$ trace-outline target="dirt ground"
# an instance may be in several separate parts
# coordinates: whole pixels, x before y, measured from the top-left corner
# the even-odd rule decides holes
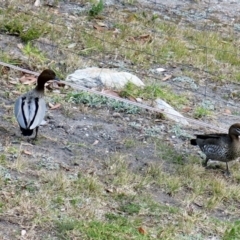
[[[60,108],[53,110],[48,110],[46,118],[47,124],[39,128],[39,139],[34,145],[25,140],[21,135],[17,125],[12,119],[13,103],[17,96],[14,92],[14,85],[9,84],[5,78],[1,78],[0,100],[1,104],[0,112],[1,152],[8,148],[20,149],[20,156],[13,151],[7,151],[7,161],[14,161],[18,164],[24,164],[29,166],[29,170],[23,174],[15,169],[9,169],[8,173],[11,181],[27,179],[28,182],[33,181],[37,178],[34,169],[42,167],[50,171],[61,169],[73,175],[77,172],[86,172],[93,175],[97,175],[100,179],[105,166],[105,161],[118,153],[125,156],[131,171],[139,173],[144,172],[147,167],[153,163],[158,163],[164,167],[167,171],[171,171],[172,164],[156,155],[156,148],[155,144],[156,140],[163,142],[172,147],[173,151],[180,152],[184,155],[195,152],[197,155],[198,149],[194,148],[189,145],[189,138],[182,136],[178,136],[174,130],[176,124],[172,121],[161,119],[156,114],[143,111],[139,114],[133,115],[122,113],[118,115],[114,115],[114,111],[106,108],[92,108],[82,105],[78,105],[67,103],[63,104]],[[213,104],[216,117],[206,118],[202,120],[211,124],[227,129],[232,123],[239,122],[239,114],[237,105],[239,100],[238,96],[239,84],[222,84],[216,87],[216,84],[208,82],[206,98],[206,81],[197,83],[199,87],[197,91],[193,93],[189,92],[189,97],[193,108],[201,99],[205,98]],[[19,223],[17,215],[15,219],[11,218],[0,219],[0,232],[5,232],[1,239],[14,239],[14,231],[19,231],[24,222]],[[179,207],[182,203],[157,187],[152,186],[150,192],[157,202]],[[195,133],[204,132],[208,130],[197,126],[192,125],[187,127],[182,126],[181,129],[191,136]],[[176,83],[170,80],[166,83],[176,92],[188,92],[184,87],[184,83]],[[1,35],[0,42],[1,46],[10,47],[6,43],[10,41],[17,41],[14,36],[7,36]],[[222,211],[217,210],[212,213],[222,219],[228,218],[228,214]],[[174,75],[175,72],[183,70],[178,68],[167,69],[166,73]],[[9,75],[13,78],[21,75],[21,73],[13,72]],[[192,116],[191,113],[185,113],[186,116]],[[174,1],[178,7],[179,1]],[[68,9],[66,4],[64,10]],[[233,89],[235,93],[233,97]],[[46,95],[50,95],[49,91]]]

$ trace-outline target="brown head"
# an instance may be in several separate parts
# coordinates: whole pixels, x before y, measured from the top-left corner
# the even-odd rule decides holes
[[[49,69],[45,69],[38,77],[37,82],[36,90],[40,91],[44,91],[44,86],[47,81],[52,80],[59,80],[56,76],[55,72]]]
[[[233,138],[237,138],[237,140],[239,135],[240,137],[240,123],[236,123],[232,125],[231,125],[229,129],[229,135],[233,137]]]

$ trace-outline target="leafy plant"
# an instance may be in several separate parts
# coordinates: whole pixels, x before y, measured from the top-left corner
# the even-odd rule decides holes
[[[90,10],[89,11],[89,15],[92,17],[94,17],[98,15],[102,12],[104,7],[103,0],[98,0],[100,1],[96,4],[93,4]]]
[[[97,108],[105,106],[109,107],[115,111],[120,112],[125,112],[131,114],[135,114],[139,112],[140,110],[138,107],[125,103],[115,100],[110,99],[106,97],[96,95],[85,92],[80,92],[78,93],[72,93],[68,94],[67,99],[69,102],[78,103],[82,103],[87,105],[91,107],[97,107]]]
[[[43,62],[47,60],[46,59],[44,55],[38,48],[33,46],[32,43],[28,42],[23,48],[22,50],[25,55],[27,55],[30,59],[34,59],[36,61],[43,63]]]
[[[9,17],[9,20],[6,20],[2,23],[2,30],[12,35],[16,35],[20,37],[22,41],[27,43],[28,42],[37,39],[41,36],[48,30],[48,26],[45,24],[40,24],[36,19],[32,19],[32,17],[31,16],[24,13],[16,14],[18,15],[13,16],[9,13],[6,17],[6,19]]]
[[[239,221],[235,221],[233,225],[228,229],[226,231],[223,237],[223,240],[236,240],[240,239],[240,221],[238,220]]]

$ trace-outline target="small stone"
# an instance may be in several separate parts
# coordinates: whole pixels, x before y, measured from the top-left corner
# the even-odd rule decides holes
[[[24,230],[21,230],[21,236],[25,236],[26,234],[26,230],[22,229]]]
[[[142,103],[142,99],[140,98],[136,98],[136,101],[140,103]]]
[[[112,116],[117,118],[117,117],[121,118],[121,114],[117,112],[114,112]]]
[[[159,72],[167,71],[163,68],[158,68],[157,67],[156,72],[161,73]]]

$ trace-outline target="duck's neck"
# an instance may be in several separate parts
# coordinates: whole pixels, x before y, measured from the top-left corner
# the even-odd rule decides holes
[[[45,83],[40,83],[42,82],[38,83],[36,87],[35,88],[36,91],[39,92],[43,93],[44,95],[44,87]]]
[[[234,141],[239,141],[239,139],[238,135],[233,134],[229,134],[230,138]]]

